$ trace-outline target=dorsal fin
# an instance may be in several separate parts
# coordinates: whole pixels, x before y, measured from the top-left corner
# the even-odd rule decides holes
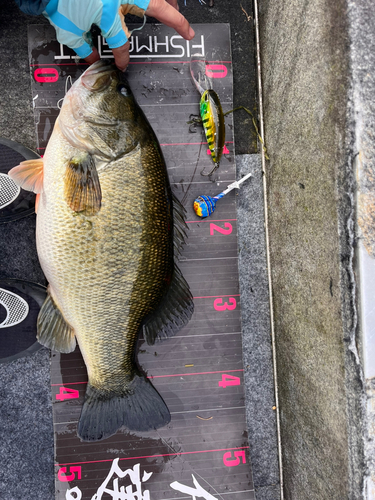
[[[9,177],[20,187],[28,191],[31,191],[35,193],[43,193],[43,159],[41,158],[37,159],[27,160],[22,162],[17,166],[11,169],[8,173]]]
[[[166,293],[157,309],[148,319],[143,326],[143,332],[145,340],[149,345],[153,345],[156,340],[160,340],[174,335],[189,322],[194,310],[193,298],[189,286],[178,267],[175,265],[170,285]]]
[[[95,215],[100,209],[102,196],[100,183],[95,163],[91,155],[87,154],[84,158],[75,159],[71,159],[67,167],[65,179],[65,198],[70,208],[76,212],[81,212],[85,211],[87,215]]]
[[[174,232],[173,236],[174,240],[175,255],[177,258],[177,260],[181,253],[182,247],[184,245],[187,235],[188,227],[185,221],[186,210],[176,196],[172,193],[173,209],[174,228]]]

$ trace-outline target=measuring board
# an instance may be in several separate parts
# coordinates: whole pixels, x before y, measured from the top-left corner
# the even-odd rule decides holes
[[[151,500],[204,499],[250,500],[254,498],[245,418],[239,288],[237,261],[237,233],[235,192],[228,194],[218,205],[212,219],[200,220],[193,211],[193,201],[200,194],[214,196],[236,179],[235,170],[232,114],[226,118],[226,134],[225,153],[219,168],[210,179],[201,175],[202,170],[209,172],[213,167],[202,127],[187,124],[191,115],[198,115],[200,96],[191,79],[189,65],[191,54],[204,54],[209,63],[208,70],[225,111],[231,110],[233,88],[229,24],[194,25],[195,39],[187,42],[172,29],[162,25],[147,24],[131,38],[130,61],[127,77],[135,97],[145,113],[159,140],[166,161],[172,190],[186,208],[189,231],[179,266],[194,295],[195,311],[190,323],[174,337],[149,347],[141,337],[138,346],[138,362],[164,399],[171,413],[172,421],[165,427],[149,433],[131,433],[123,428],[110,438],[98,443],[83,443],[75,434],[87,383],[86,369],[79,350],[67,355],[52,353],[52,389],[55,438],[56,478],[56,500],[87,499]],[[49,25],[29,26],[29,48],[32,89],[39,153],[43,155],[65,91],[68,77],[75,81],[88,65],[76,62],[74,52],[55,41],[55,32]],[[111,52],[102,37],[95,41],[102,58],[111,58]]]

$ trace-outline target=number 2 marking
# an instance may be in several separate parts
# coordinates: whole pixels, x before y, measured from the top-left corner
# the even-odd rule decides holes
[[[234,451],[234,456],[235,458],[232,457],[232,453],[231,451],[227,452],[223,455],[223,462],[225,466],[230,467],[238,466],[241,462],[244,464],[246,463],[246,459],[245,450],[240,450],[242,451]]]
[[[60,387],[60,389],[59,394],[56,394],[56,399],[62,401],[66,400],[67,399],[75,399],[79,398],[79,391],[75,389],[71,389],[66,387]]]
[[[222,376],[222,380],[218,382],[218,385],[221,387],[225,388],[228,386],[235,386],[240,385],[240,379],[239,377],[226,374],[223,374]]]
[[[236,307],[236,299],[233,297],[229,297],[228,302],[223,303],[223,299],[219,298],[215,299],[214,303],[213,303],[215,310],[219,311],[228,310],[234,310]]]
[[[74,466],[70,467],[70,475],[66,475],[67,471],[67,467],[61,467],[58,472],[58,477],[59,481],[64,482],[66,482],[71,481],[75,479],[75,473],[77,473],[77,479],[81,479],[81,466]]]
[[[210,223],[210,235],[214,235],[214,231],[216,230],[218,232],[222,234],[227,235],[231,234],[232,230],[233,229],[231,224],[229,222],[225,222],[224,224],[225,228],[223,228],[213,223]]]

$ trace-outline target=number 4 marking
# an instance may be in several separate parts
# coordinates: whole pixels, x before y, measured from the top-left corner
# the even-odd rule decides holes
[[[79,391],[74,389],[72,389],[65,387],[60,387],[60,389],[59,394],[56,394],[56,399],[62,401],[66,400],[67,399],[75,399],[79,398]]]
[[[222,376],[222,380],[218,382],[218,385],[221,387],[225,388],[228,386],[235,386],[240,385],[240,378],[238,377],[226,374],[223,374]]]

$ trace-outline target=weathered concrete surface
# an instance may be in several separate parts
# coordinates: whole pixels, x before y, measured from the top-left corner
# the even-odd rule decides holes
[[[262,57],[265,137],[270,160],[267,169],[271,262],[278,371],[285,496],[289,500],[338,500],[363,498],[364,457],[363,452],[363,387],[357,349],[357,331],[353,261],[354,224],[353,125],[351,111],[350,47],[347,3],[343,0],[278,0],[260,0],[260,25]]]
[[[358,1],[349,0],[350,36],[351,44],[352,90],[352,114],[354,118],[354,151],[356,155],[356,175],[358,180],[357,201],[358,237],[359,243],[356,249],[357,262],[356,275],[359,282],[359,327],[362,339],[364,376],[366,384],[366,413],[364,435],[364,444],[366,465],[364,497],[368,500],[375,500],[375,313],[375,152],[375,18],[373,2],[365,0]]]

